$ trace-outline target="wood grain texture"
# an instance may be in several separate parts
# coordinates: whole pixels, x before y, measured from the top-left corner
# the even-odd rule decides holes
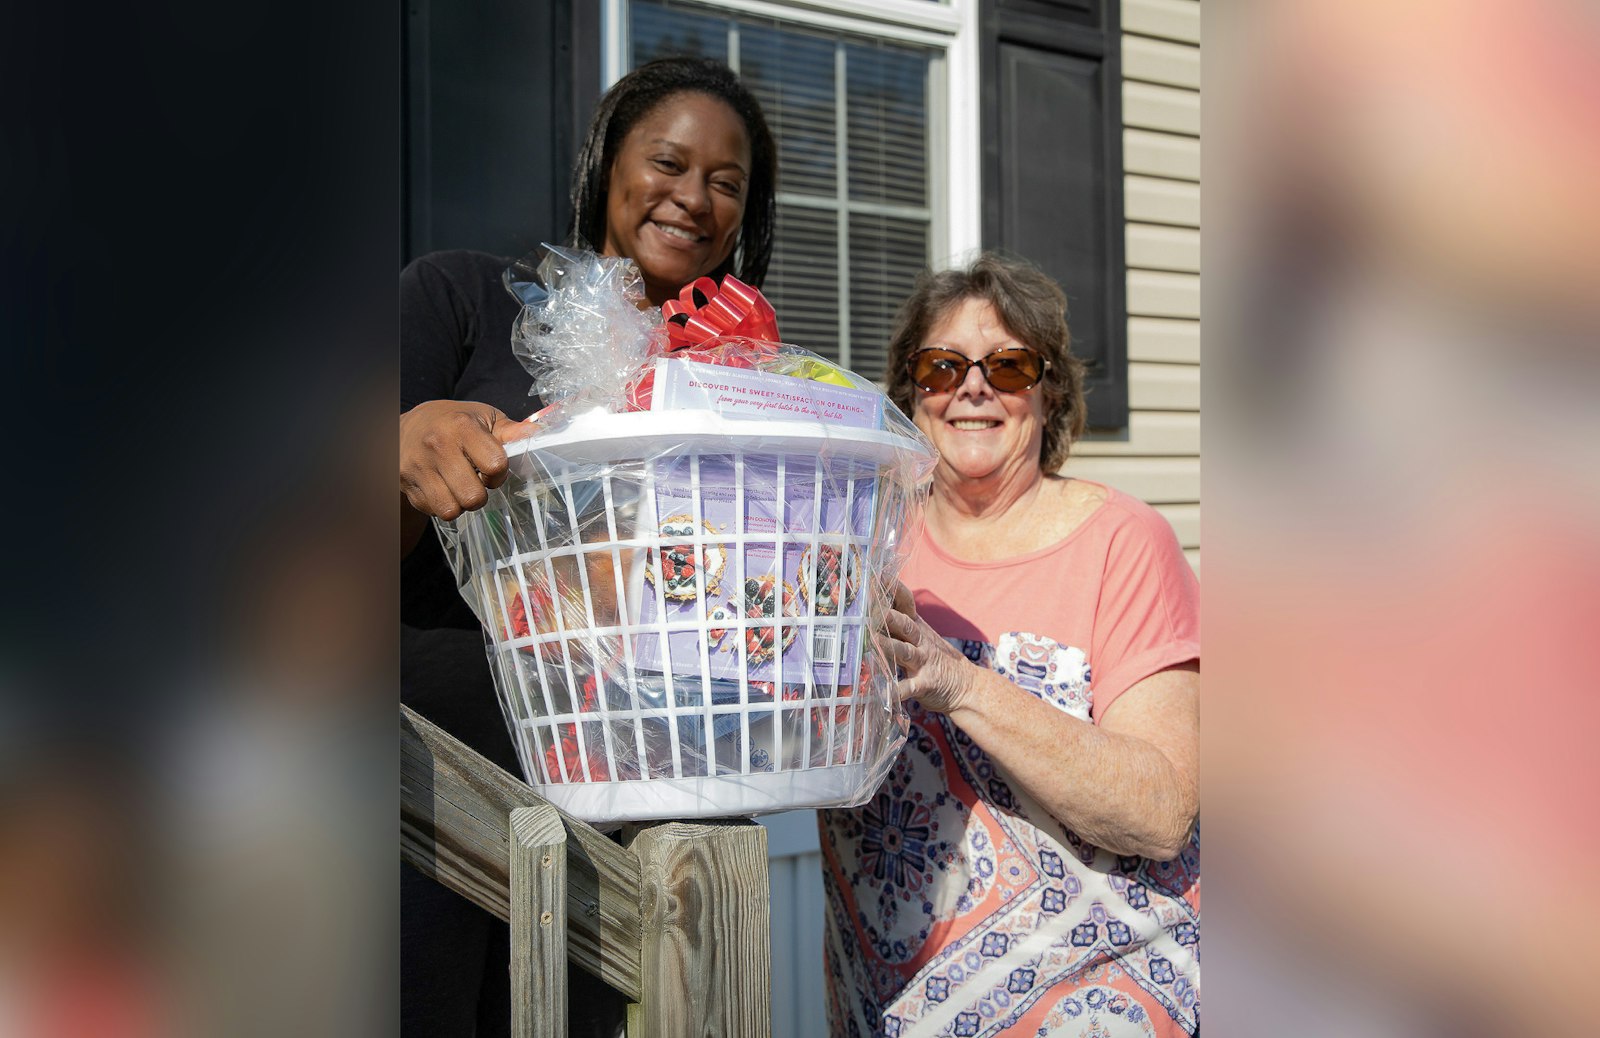
[[[641,829],[630,844],[641,865],[643,930],[641,952],[643,1034],[649,1038],[769,1038],[771,1031],[770,915],[765,830],[752,822],[743,821],[696,824],[672,822]]]
[[[559,815],[552,806],[515,808],[510,811],[510,905],[512,1038],[566,1038],[568,1032],[567,945],[566,834]]]
[[[504,920],[510,921],[509,815],[514,808],[551,806],[526,785],[405,706],[401,706],[401,820],[403,860]],[[568,953],[572,961],[629,998],[639,998],[640,885],[637,859],[613,841],[554,807],[567,835]]]

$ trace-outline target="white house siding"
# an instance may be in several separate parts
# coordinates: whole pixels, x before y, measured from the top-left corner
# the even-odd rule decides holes
[[[822,862],[814,811],[792,811],[757,819],[768,828],[770,899],[770,922],[772,938],[772,1038],[819,1038],[827,1033],[822,943],[825,906],[822,879]]]
[[[1122,0],[1123,100],[1130,421],[1126,431],[1090,435],[1077,446],[1065,472],[1105,482],[1154,504],[1172,524],[1192,564],[1198,572],[1200,541],[1200,0]]]

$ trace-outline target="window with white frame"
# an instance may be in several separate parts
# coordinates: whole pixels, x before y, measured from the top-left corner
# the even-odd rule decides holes
[[[964,154],[977,155],[976,125],[953,127],[950,112],[973,107],[951,84],[971,81],[961,45],[970,13],[959,6],[908,0],[844,3],[819,0],[790,4],[742,0],[613,0],[608,6],[606,82],[652,58],[675,53],[718,57],[738,71],[760,101],[779,148],[778,217],[773,261],[763,288],[777,310],[784,339],[839,361],[864,376],[882,380],[892,319],[919,272],[977,245],[976,191],[964,192],[959,206],[951,206],[951,181],[976,183],[976,164],[952,156],[951,141],[959,136]]]

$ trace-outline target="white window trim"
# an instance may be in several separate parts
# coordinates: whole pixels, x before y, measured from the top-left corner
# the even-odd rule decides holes
[[[885,27],[894,26],[909,29],[922,29],[952,35],[960,30],[960,18],[954,7],[948,3],[919,0],[714,0],[719,5],[753,14],[798,20],[809,12],[817,16],[840,15],[858,28],[862,22],[879,22]],[[966,4],[969,0],[953,0],[956,5]]]
[[[950,42],[945,65],[947,81],[945,168],[943,205],[946,215],[946,239],[943,250],[933,252],[933,266],[942,269],[967,263],[981,248],[981,161],[983,146],[981,135],[978,0],[950,0],[959,20],[958,30]]]
[[[944,218],[932,221],[931,262],[938,269],[967,262],[981,247],[981,147],[979,116],[978,0],[949,0],[945,3],[905,0],[693,0],[703,5],[736,13],[870,35],[942,49],[943,61],[935,61],[930,80],[931,148],[941,151],[942,167],[930,179],[930,206]],[[601,16],[602,50],[601,87],[606,89],[626,72],[629,49],[627,0],[603,0]]]

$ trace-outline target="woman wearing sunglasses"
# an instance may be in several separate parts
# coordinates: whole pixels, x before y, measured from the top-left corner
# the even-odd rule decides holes
[[[1029,265],[985,255],[967,269],[924,276],[900,313],[890,352],[889,393],[941,451],[922,536],[912,549],[881,642],[903,673],[898,689],[912,722],[907,746],[876,798],[860,809],[822,812],[832,1033],[919,1035],[1177,1035],[1198,1033],[1198,585],[1169,525],[1149,506],[1107,486],[1056,474],[1085,423],[1081,364],[1070,355],[1064,296],[1053,282]]]

